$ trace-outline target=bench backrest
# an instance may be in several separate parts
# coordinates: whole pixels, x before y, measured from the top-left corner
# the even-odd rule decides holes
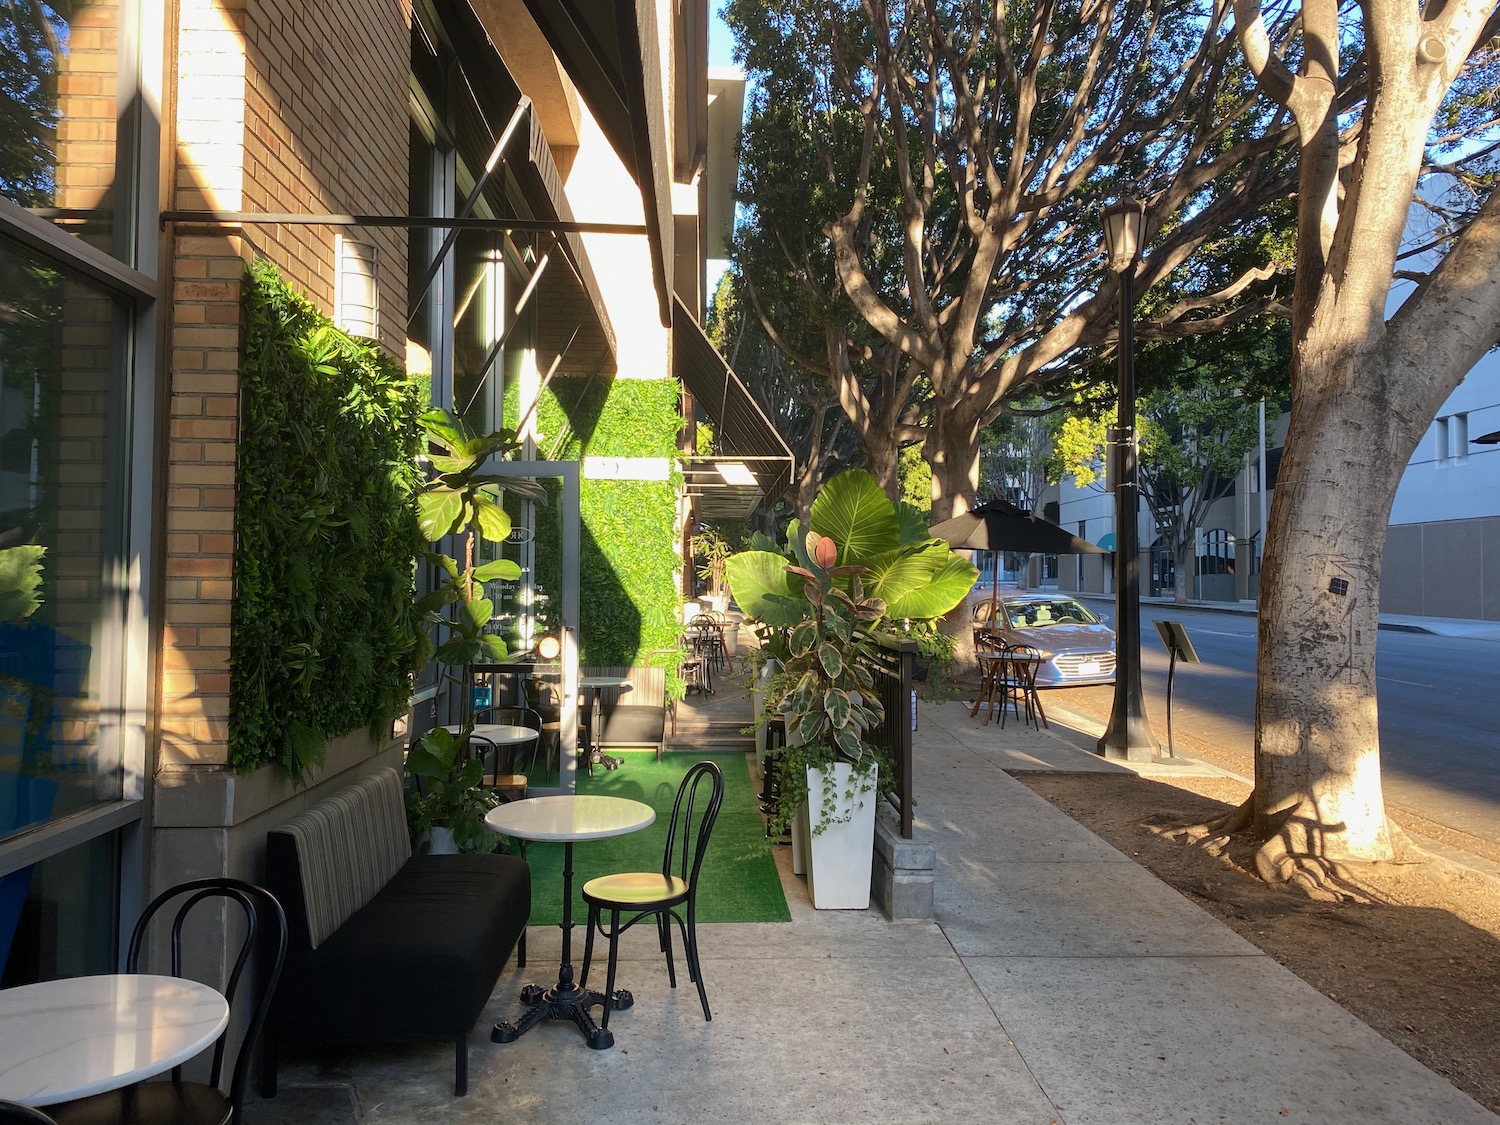
[[[602,689],[601,696],[606,708],[618,703],[640,706],[652,706],[665,707],[665,669],[661,667],[639,666],[585,666],[580,668],[580,675],[617,676],[630,679],[633,687],[628,691],[617,689]]]
[[[345,921],[372,898],[412,856],[400,776],[395,769],[385,768],[342,787],[270,833],[289,836],[294,843],[310,941],[314,949]]]

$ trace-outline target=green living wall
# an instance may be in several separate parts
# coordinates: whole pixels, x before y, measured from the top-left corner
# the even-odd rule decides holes
[[[582,664],[605,666],[644,664],[651,649],[675,649],[678,630],[674,613],[678,598],[675,570],[679,559],[674,533],[675,505],[682,477],[675,464],[677,437],[681,424],[676,380],[557,379],[552,381],[537,408],[539,446],[550,459],[579,460],[589,456],[674,459],[669,481],[582,480],[580,501],[582,529],[580,572]],[[539,576],[549,588],[556,588],[558,559],[538,559]]]
[[[237,476],[235,590],[232,618],[229,736],[231,766],[244,773],[274,762],[299,782],[309,768],[321,763],[327,741],[365,726],[378,734],[407,709],[413,673],[425,655],[427,641],[415,605],[415,560],[422,545],[414,513],[423,390],[371,342],[350,337],[289,288],[272,266],[258,261],[249,268],[243,299],[245,341],[241,380],[242,418]]]

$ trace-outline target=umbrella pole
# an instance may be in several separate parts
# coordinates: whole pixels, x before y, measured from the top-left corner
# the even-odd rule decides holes
[[[998,608],[998,588],[999,550],[992,550],[992,593],[990,619],[991,627],[995,625]]]

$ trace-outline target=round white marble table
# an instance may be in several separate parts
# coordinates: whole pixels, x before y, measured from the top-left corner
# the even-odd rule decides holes
[[[67,978],[0,990],[0,1098],[40,1107],[116,1089],[166,1071],[188,1060],[212,1044],[228,1023],[229,1006],[220,992],[196,982],[167,976],[127,974]]]
[[[475,724],[471,733],[471,737],[487,742],[495,749],[497,754],[502,747],[521,746],[534,742],[538,739],[540,732],[534,728],[507,724]],[[495,762],[495,773],[514,773],[514,762],[512,758],[508,767],[502,770],[500,761]],[[462,729],[460,725],[450,724],[442,728],[457,735]]]
[[[530,798],[504,804],[490,811],[484,819],[487,828],[498,833],[532,841],[557,841],[564,842],[562,936],[562,954],[557,984],[548,990],[531,984],[521,990],[527,1009],[517,1023],[501,1022],[494,1026],[491,1037],[497,1043],[510,1043],[545,1018],[570,1019],[580,1028],[589,1047],[605,1050],[615,1042],[611,1031],[597,1027],[588,1009],[608,1003],[617,1011],[631,1006],[634,998],[623,988],[608,996],[576,985],[571,960],[573,842],[603,839],[644,829],[655,821],[655,811],[650,806],[630,799],[598,795],[562,795]]]

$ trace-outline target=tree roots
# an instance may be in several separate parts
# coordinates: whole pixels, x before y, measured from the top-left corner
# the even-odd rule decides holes
[[[1218,817],[1203,822],[1146,825],[1150,831],[1175,842],[1200,847],[1214,855],[1222,857],[1237,840],[1242,845],[1253,846],[1253,870],[1265,882],[1302,895],[1317,902],[1370,901],[1370,893],[1354,872],[1366,862],[1323,854],[1311,848],[1305,821],[1291,809],[1257,830],[1252,800],[1249,796],[1242,804]],[[1387,824],[1395,850],[1410,855],[1412,850],[1408,837],[1393,821]],[[1252,857],[1241,851],[1241,857],[1251,861]]]

